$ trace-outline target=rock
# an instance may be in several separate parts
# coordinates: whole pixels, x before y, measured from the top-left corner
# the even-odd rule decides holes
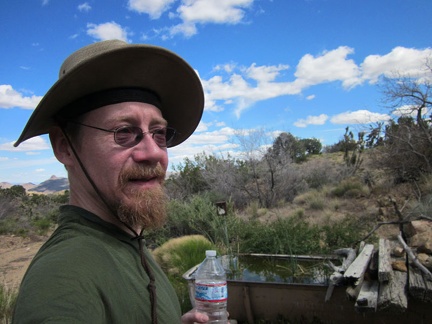
[[[392,262],[392,266],[393,270],[404,272],[407,272],[407,267],[405,263],[405,261],[398,261],[400,260]]]
[[[427,254],[423,253],[418,253],[417,256],[418,260],[423,264],[423,262],[424,262],[430,257]]]
[[[424,253],[432,254],[432,233],[431,233],[423,232],[425,233],[416,234],[412,236],[409,242],[409,246],[417,248],[417,251]]]
[[[394,247],[392,251],[392,255],[396,257],[403,257],[405,255],[405,251],[402,247],[398,246],[396,247]]]
[[[432,256],[429,255],[425,253],[419,253],[417,256],[418,259],[420,263],[430,270],[432,269]]]
[[[406,225],[405,229],[405,233],[408,237],[412,237],[415,235],[423,233],[429,233],[429,236],[432,235],[432,223],[428,221],[424,220],[416,220]]]
[[[421,253],[432,254],[432,240],[430,237],[427,241],[422,244],[418,246],[417,251],[417,252]]]
[[[423,253],[432,254],[432,222],[423,220],[416,220],[418,221],[413,221],[407,225],[405,230],[406,234],[409,238],[409,246],[416,248],[419,253]]]

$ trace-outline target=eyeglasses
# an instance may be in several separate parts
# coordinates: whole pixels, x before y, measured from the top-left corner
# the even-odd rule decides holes
[[[134,126],[123,126],[110,130],[97,127],[81,123],[74,121],[68,121],[79,125],[103,131],[113,133],[114,135],[114,141],[119,145],[123,147],[131,147],[135,146],[140,143],[146,134],[151,134],[152,138],[159,147],[169,147],[174,138],[177,133],[175,129],[170,127],[166,127],[158,128],[154,130],[147,132],[143,132],[141,128]]]

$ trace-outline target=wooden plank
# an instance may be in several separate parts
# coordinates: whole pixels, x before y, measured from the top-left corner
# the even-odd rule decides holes
[[[379,242],[379,251],[378,278],[380,282],[380,283],[387,282],[390,280],[390,276],[392,271],[391,260],[391,250],[390,241],[386,239],[380,239]]]
[[[356,284],[357,284],[364,275],[366,271],[373,254],[374,248],[373,244],[366,244],[362,251],[358,256],[351,264],[346,271],[344,275],[345,279]]]
[[[409,268],[409,286],[408,291],[410,295],[414,298],[418,300],[423,301],[425,297],[426,286],[422,275],[419,269],[410,265]]]
[[[391,271],[389,282],[384,282],[380,284],[380,288],[378,302],[378,311],[384,310],[397,313],[401,313],[406,311],[408,306],[408,299],[406,294],[407,276],[406,272],[395,271]]]
[[[375,312],[377,307],[378,295],[378,291],[379,285],[378,281],[374,280],[375,281],[364,281],[361,287],[361,289],[355,304],[355,309],[360,312]]]
[[[428,277],[423,274],[423,278],[425,283],[426,288],[424,296],[424,301],[430,303],[432,302],[432,283]]]
[[[419,270],[416,266],[410,265],[409,268],[409,289],[408,289],[410,296],[418,300],[426,302],[432,302],[432,283],[426,274]]]
[[[356,285],[351,285],[347,287],[346,291],[346,295],[347,299],[353,301],[357,300],[359,294],[363,283],[364,277],[361,277],[356,283]]]

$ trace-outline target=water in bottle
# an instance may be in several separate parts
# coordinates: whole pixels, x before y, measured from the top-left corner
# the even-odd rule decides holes
[[[212,250],[207,250],[205,259],[198,268],[195,274],[195,306],[198,311],[205,313],[210,317],[208,323],[222,323],[226,324],[228,322],[227,313],[227,296],[228,298],[226,275],[224,268],[216,257],[216,251]]]

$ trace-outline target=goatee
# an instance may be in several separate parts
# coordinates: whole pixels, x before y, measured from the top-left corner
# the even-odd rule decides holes
[[[117,207],[117,213],[119,220],[135,229],[140,228],[144,229],[157,228],[161,227],[166,221],[167,196],[163,188],[163,184],[165,176],[165,171],[159,163],[155,167],[151,167],[143,165],[136,165],[135,167],[122,171],[119,176],[120,190],[128,195],[127,201],[121,201]],[[128,182],[132,179],[157,179],[160,185],[150,189],[131,189],[127,188]]]

